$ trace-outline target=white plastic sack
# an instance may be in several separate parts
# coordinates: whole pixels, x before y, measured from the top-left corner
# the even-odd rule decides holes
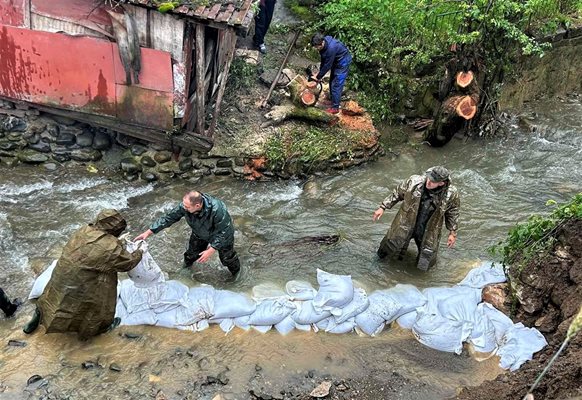
[[[252,326],[253,329],[259,332],[264,334],[265,333],[272,329],[272,325],[263,325],[259,326]]]
[[[397,312],[396,317],[400,316],[415,310],[416,308],[424,305],[427,301],[426,297],[419,289],[412,285],[408,284],[397,284],[396,286],[382,291],[384,293],[388,296],[397,304],[401,306]],[[395,319],[391,321],[387,318],[387,322],[391,322]]]
[[[464,322],[458,321],[453,321],[436,314],[424,314],[419,312],[418,318],[412,328],[412,332],[418,341],[427,346],[434,349],[447,352],[453,352],[459,355],[462,351],[463,343],[469,337],[471,330]]]
[[[426,303],[422,308],[424,312],[431,314],[438,314],[442,311],[439,310],[439,304],[454,296],[461,295],[467,296],[466,298],[473,304],[478,304],[481,300],[481,290],[464,286],[454,286],[452,287],[437,287],[427,288],[422,291],[422,293],[427,299]]]
[[[490,262],[483,262],[480,266],[469,271],[469,272],[466,276],[458,285],[481,289],[490,284],[505,282],[506,280],[505,274],[501,265]]]
[[[250,316],[246,315],[248,316],[243,316],[235,318],[234,317],[234,322],[235,326],[244,330],[247,331],[251,329],[251,325],[249,323]]]
[[[275,325],[275,328],[280,334],[285,335],[294,330],[296,325],[295,321],[290,316],[285,317],[282,321]]]
[[[134,282],[130,280],[122,280],[121,285],[120,298],[124,303],[128,312],[133,313],[144,310],[153,310],[154,312],[161,313],[167,311],[180,305],[188,306],[188,297],[189,287],[178,281],[159,282],[149,286],[141,288],[135,286]]]
[[[304,301],[311,300],[316,296],[317,292],[309,282],[293,280],[286,283],[286,291],[289,296],[291,300]]]
[[[501,345],[497,352],[500,357],[500,366],[505,369],[509,369],[513,371],[517,370],[523,363],[532,359],[533,355],[548,344],[544,337],[537,329],[525,327],[522,323],[517,323],[510,327],[507,331],[504,337]]]
[[[351,276],[347,275],[339,275],[331,274],[317,268],[317,278],[319,285],[319,289],[313,300],[313,305],[316,310],[331,310],[335,308],[340,308],[352,301],[354,291]]]
[[[327,332],[325,333],[341,334],[348,333],[353,331],[356,325],[355,318],[351,318],[338,324],[332,316],[315,324],[314,329],[316,332],[320,330]]]
[[[221,329],[224,332],[228,334],[234,327],[235,326],[234,322],[232,318],[226,318],[221,321],[219,325]]]
[[[416,321],[418,314],[416,311],[414,311],[404,314],[397,318],[396,322],[400,325],[399,326],[405,329],[412,329],[412,327]]]
[[[41,296],[52,275],[53,271],[56,266],[58,260],[54,260],[36,279],[34,283],[30,293],[27,299],[35,299]]]
[[[288,300],[280,298],[274,299],[264,300],[258,303],[256,309],[250,316],[248,323],[251,325],[260,325],[265,326],[270,325],[274,325],[280,322],[292,312],[296,310],[296,307],[294,303]]]
[[[322,320],[331,316],[331,312],[323,310],[317,311],[314,307],[313,302],[314,301],[310,300],[301,302],[302,301],[295,302],[297,310],[291,314],[291,318],[299,325],[308,325],[316,323]]]
[[[360,331],[368,335],[373,336],[377,335],[383,330],[385,323],[389,323],[396,319],[400,310],[402,309],[402,305],[397,303],[390,295],[388,291],[383,290],[373,292],[368,298],[370,306],[364,311],[356,316],[355,321]]]
[[[356,316],[367,309],[369,306],[369,302],[368,297],[364,289],[360,288],[354,288],[354,292],[353,296],[352,301],[340,309],[332,310],[332,314],[334,317],[333,323],[340,324],[347,320]]]
[[[142,250],[142,258],[138,265],[127,273],[130,279],[134,282],[135,286],[141,288],[153,285],[157,283],[166,281],[164,275],[161,269],[148,251],[147,246],[144,241],[139,241],[133,242],[126,239],[126,250],[132,253],[139,248]]]
[[[214,316],[210,319],[234,318],[252,314],[256,308],[256,303],[246,295],[226,290],[216,290],[214,298]]]
[[[126,318],[128,314],[126,309],[125,306],[122,301],[119,300],[119,298],[117,298],[115,314],[115,318],[119,318],[122,320]]]
[[[204,315],[203,319],[207,319],[211,317],[214,313],[214,304],[215,290],[212,286],[206,285],[200,285],[202,286],[194,287],[190,288],[187,297],[189,306],[193,309],[200,313]]]
[[[509,328],[513,326],[513,321],[506,315],[488,303],[484,302],[478,305],[478,312],[481,312],[490,322],[494,326],[496,341],[498,345],[502,345],[502,340],[506,333]]]
[[[157,321],[156,314],[151,310],[145,310],[133,313],[128,313],[125,318],[121,319],[120,325],[156,325]]]

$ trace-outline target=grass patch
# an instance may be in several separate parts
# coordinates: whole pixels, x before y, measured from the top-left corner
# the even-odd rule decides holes
[[[256,83],[257,77],[257,70],[256,66],[246,62],[243,58],[235,57],[233,60],[229,70],[229,74],[227,84],[227,89],[226,93],[234,93],[241,90],[246,90]]]
[[[296,128],[287,132],[279,132],[268,139],[265,145],[265,155],[268,160],[269,167],[274,170],[281,170],[287,167],[297,167],[309,170],[315,165],[333,159],[345,156],[349,158],[353,157],[353,151],[369,142],[372,134],[358,131],[351,131],[334,128],[327,128],[323,129],[311,126],[306,129]]]

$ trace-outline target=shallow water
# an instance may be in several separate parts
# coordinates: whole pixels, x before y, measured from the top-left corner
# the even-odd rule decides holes
[[[249,293],[256,284],[270,283],[281,287],[292,278],[316,283],[316,268],[352,276],[357,283],[369,291],[408,282],[420,287],[452,285],[460,281],[471,267],[488,257],[487,248],[502,239],[510,228],[532,214],[551,210],[544,205],[548,200],[565,201],[581,190],[578,177],[582,176],[582,104],[576,98],[535,103],[527,114],[539,128],[532,133],[521,128],[517,121],[508,123],[508,138],[464,143],[456,139],[442,149],[408,148],[397,157],[387,156],[371,164],[337,175],[302,181],[255,183],[216,178],[204,180],[194,188],[185,182],[157,185],[110,180],[82,169],[46,171],[41,167],[4,168],[0,177],[0,285],[12,296],[26,298],[37,271],[57,256],[73,230],[93,219],[101,208],[117,208],[126,216],[132,237],[146,229],[150,222],[179,201],[186,190],[197,189],[224,199],[236,224],[236,245],[244,268],[237,282],[227,282],[228,274],[216,258],[191,274],[179,269],[188,235],[186,224],[182,222],[149,239],[150,251],[170,277],[195,286],[198,282]],[[496,357],[480,363],[473,358],[436,352],[417,343],[409,332],[394,327],[376,338],[295,332],[284,338],[274,331],[264,334],[236,330],[226,336],[216,327],[197,334],[149,327],[125,327],[82,344],[74,336],[57,334],[26,337],[19,331],[34,307],[29,303],[11,320],[0,319],[0,336],[5,344],[10,339],[27,340],[27,347],[1,347],[0,396],[14,397],[25,389],[27,377],[36,374],[51,378],[51,388],[66,394],[74,390],[75,398],[92,398],[97,392],[112,398],[140,398],[136,388],[162,387],[166,394],[185,388],[193,376],[215,375],[229,366],[227,392],[242,399],[258,363],[262,374],[283,387],[286,379],[312,369],[340,376],[364,376],[373,365],[381,365],[411,379],[425,383],[432,398],[447,398],[461,385],[476,384],[499,373]],[[442,246],[438,265],[427,274],[414,269],[414,246],[405,262],[378,261],[374,253],[396,210],[388,210],[379,222],[372,222],[372,212],[399,181],[439,163],[447,166],[453,172],[453,181],[461,193],[461,220],[457,244],[452,250]],[[306,236],[340,234],[341,240],[335,245],[323,246],[295,241]],[[106,368],[80,369],[81,362],[96,359]],[[141,338],[133,341],[119,335],[124,332],[140,332]],[[113,361],[122,367],[121,373],[106,369]]]

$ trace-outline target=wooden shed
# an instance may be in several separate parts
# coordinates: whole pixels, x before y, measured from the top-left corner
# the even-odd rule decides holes
[[[205,151],[212,147],[212,140],[238,35],[246,35],[253,19],[253,0],[215,0],[195,1],[163,13],[158,10],[158,2],[150,0],[39,0],[0,0],[0,98],[27,104],[44,111],[115,130],[137,138]]]

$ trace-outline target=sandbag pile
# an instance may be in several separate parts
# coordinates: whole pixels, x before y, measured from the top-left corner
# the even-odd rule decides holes
[[[227,290],[218,290],[206,284],[191,288],[178,281],[166,281],[161,270],[146,250],[142,262],[128,274],[130,278],[119,282],[116,316],[121,318],[121,325],[152,325],[194,331],[201,331],[216,323],[226,334],[235,328],[246,330],[253,329],[264,333],[274,328],[283,336],[295,330],[333,333],[337,334],[353,332],[375,336],[395,320],[404,329],[411,329],[415,338],[426,346],[443,351],[461,353],[464,343],[470,343],[476,351],[496,354],[501,357],[500,367],[515,370],[547,344],[544,338],[537,330],[513,323],[508,317],[487,303],[481,303],[481,288],[491,283],[503,282],[505,277],[501,267],[486,263],[471,271],[460,284],[452,287],[427,288],[422,291],[411,285],[399,284],[392,288],[374,291],[369,296],[363,288],[355,287],[350,275],[336,275],[317,269],[318,290],[305,281],[288,281],[284,290],[264,284],[253,287],[253,297]],[[42,293],[41,286],[47,282],[47,274],[43,274],[35,284],[34,291]],[[138,246],[127,244],[130,251]]]

